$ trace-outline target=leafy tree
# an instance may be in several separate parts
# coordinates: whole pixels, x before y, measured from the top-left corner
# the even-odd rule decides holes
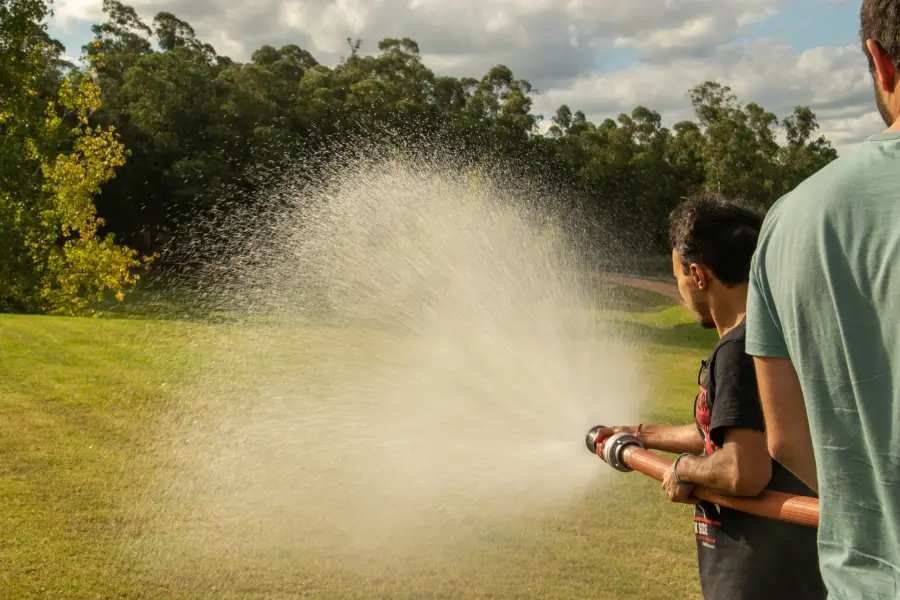
[[[553,124],[549,130],[549,134],[555,138],[559,138],[572,132],[571,129],[573,122],[573,115],[571,109],[565,104],[560,106],[551,121]]]
[[[690,121],[680,121],[673,126],[673,134],[670,138],[666,150],[666,160],[672,167],[674,171],[674,177],[681,182],[687,192],[691,193],[703,187],[706,177],[706,173],[704,161],[704,150],[705,139],[703,133],[697,123]]]
[[[91,127],[90,116],[100,105],[100,90],[89,75],[74,73],[62,77],[55,98],[47,99],[32,86],[59,76],[47,75],[59,66],[53,59],[60,46],[49,43],[42,23],[48,14],[45,4],[37,2],[14,2],[1,5],[0,51],[5,55],[0,72],[12,93],[2,97],[0,110],[4,149],[0,180],[0,230],[2,234],[2,253],[0,257],[0,310],[78,314],[109,291],[121,300],[128,287],[138,279],[137,269],[150,259],[139,260],[132,249],[116,245],[113,234],[100,235],[103,220],[97,217],[92,198],[125,160],[125,151],[112,128]]]
[[[702,152],[707,175],[706,186],[710,190],[730,196],[742,197],[762,204],[772,197],[775,184],[775,174],[772,169],[777,149],[773,129],[778,123],[776,117],[755,104],[741,105],[729,87],[715,82],[706,82],[691,90],[690,97],[700,124],[704,129],[704,141]]]
[[[824,136],[819,136],[813,140],[812,136],[819,127],[814,113],[809,107],[797,106],[792,114],[784,119],[782,123],[787,139],[787,145],[779,149],[779,160],[782,171],[782,183],[779,192],[783,194],[788,192],[804,180],[837,158],[837,153]]]

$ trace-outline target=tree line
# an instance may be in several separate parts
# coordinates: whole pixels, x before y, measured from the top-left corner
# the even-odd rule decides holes
[[[567,201],[577,199],[582,215],[602,220],[638,251],[664,251],[666,215],[681,198],[699,191],[714,191],[765,207],[838,156],[818,130],[815,113],[801,105],[782,119],[755,103],[742,103],[725,84],[705,82],[688,91],[696,119],[664,127],[659,113],[643,106],[596,124],[564,104],[550,118],[550,130],[541,132],[543,117],[532,112],[536,89],[502,64],[479,77],[438,76],[422,62],[418,44],[410,38],[380,40],[377,54],[363,54],[360,40],[348,40],[346,55],[334,66],[321,65],[311,53],[295,45],[259,47],[247,62],[231,60],[197,37],[190,24],[165,11],[146,23],[133,8],[117,0],[103,0],[105,20],[93,26],[94,39],[83,47],[81,65],[65,62],[65,48],[46,33],[50,7],[44,0],[0,0],[0,311],[78,313],[108,293],[122,298],[141,274],[164,263],[184,224],[230,208],[224,197],[252,204],[259,179],[247,175],[254,169],[328,151],[347,139],[376,132],[408,146],[436,144],[481,163],[502,163],[528,179],[550,181]]]

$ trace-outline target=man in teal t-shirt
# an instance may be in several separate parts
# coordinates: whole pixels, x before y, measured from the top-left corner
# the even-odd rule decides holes
[[[821,572],[831,599],[900,598],[900,119],[900,4],[900,0],[863,0],[861,30],[875,85],[877,105],[890,129],[869,138],[779,200],[766,217],[752,268],[747,316],[746,351],[755,357],[770,454],[819,493],[821,511],[818,541]]]

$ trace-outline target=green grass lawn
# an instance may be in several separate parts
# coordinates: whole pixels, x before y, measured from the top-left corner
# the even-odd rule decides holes
[[[153,598],[234,598],[259,599],[314,598],[358,599],[371,598],[541,598],[644,599],[699,598],[690,507],[666,503],[657,483],[639,474],[613,474],[603,489],[592,489],[571,507],[551,516],[479,526],[477,552],[467,551],[472,535],[446,539],[448,557],[424,552],[413,569],[376,560],[351,567],[342,563],[227,556],[203,565],[174,561],[168,574],[150,573],[123,550],[122,539],[135,529],[133,505],[146,500],[141,491],[155,468],[145,450],[156,424],[190,377],[192,360],[203,348],[184,347],[185,334],[208,326],[167,321],[0,316],[0,537],[0,599]],[[625,332],[644,340],[641,357],[654,395],[645,422],[685,422],[690,418],[698,363],[714,344],[714,333],[700,330],[683,309],[651,293],[629,292],[610,315]],[[213,589],[219,572],[228,575],[229,585]],[[204,581],[202,588],[191,588],[185,581]],[[597,469],[609,469],[598,460]]]

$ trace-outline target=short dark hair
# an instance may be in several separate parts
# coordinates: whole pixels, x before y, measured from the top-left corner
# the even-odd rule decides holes
[[[691,263],[701,264],[709,268],[718,280],[729,287],[748,282],[751,263],[764,218],[762,213],[735,199],[729,199],[717,194],[705,193],[687,199],[677,206],[670,215],[669,237],[671,248],[679,252],[686,273]]]
[[[892,63],[896,66],[900,66],[900,0],[863,0],[860,13],[860,34],[862,49],[868,60],[870,71],[874,71],[874,62],[872,57],[865,46],[866,41],[870,39],[878,43]]]

